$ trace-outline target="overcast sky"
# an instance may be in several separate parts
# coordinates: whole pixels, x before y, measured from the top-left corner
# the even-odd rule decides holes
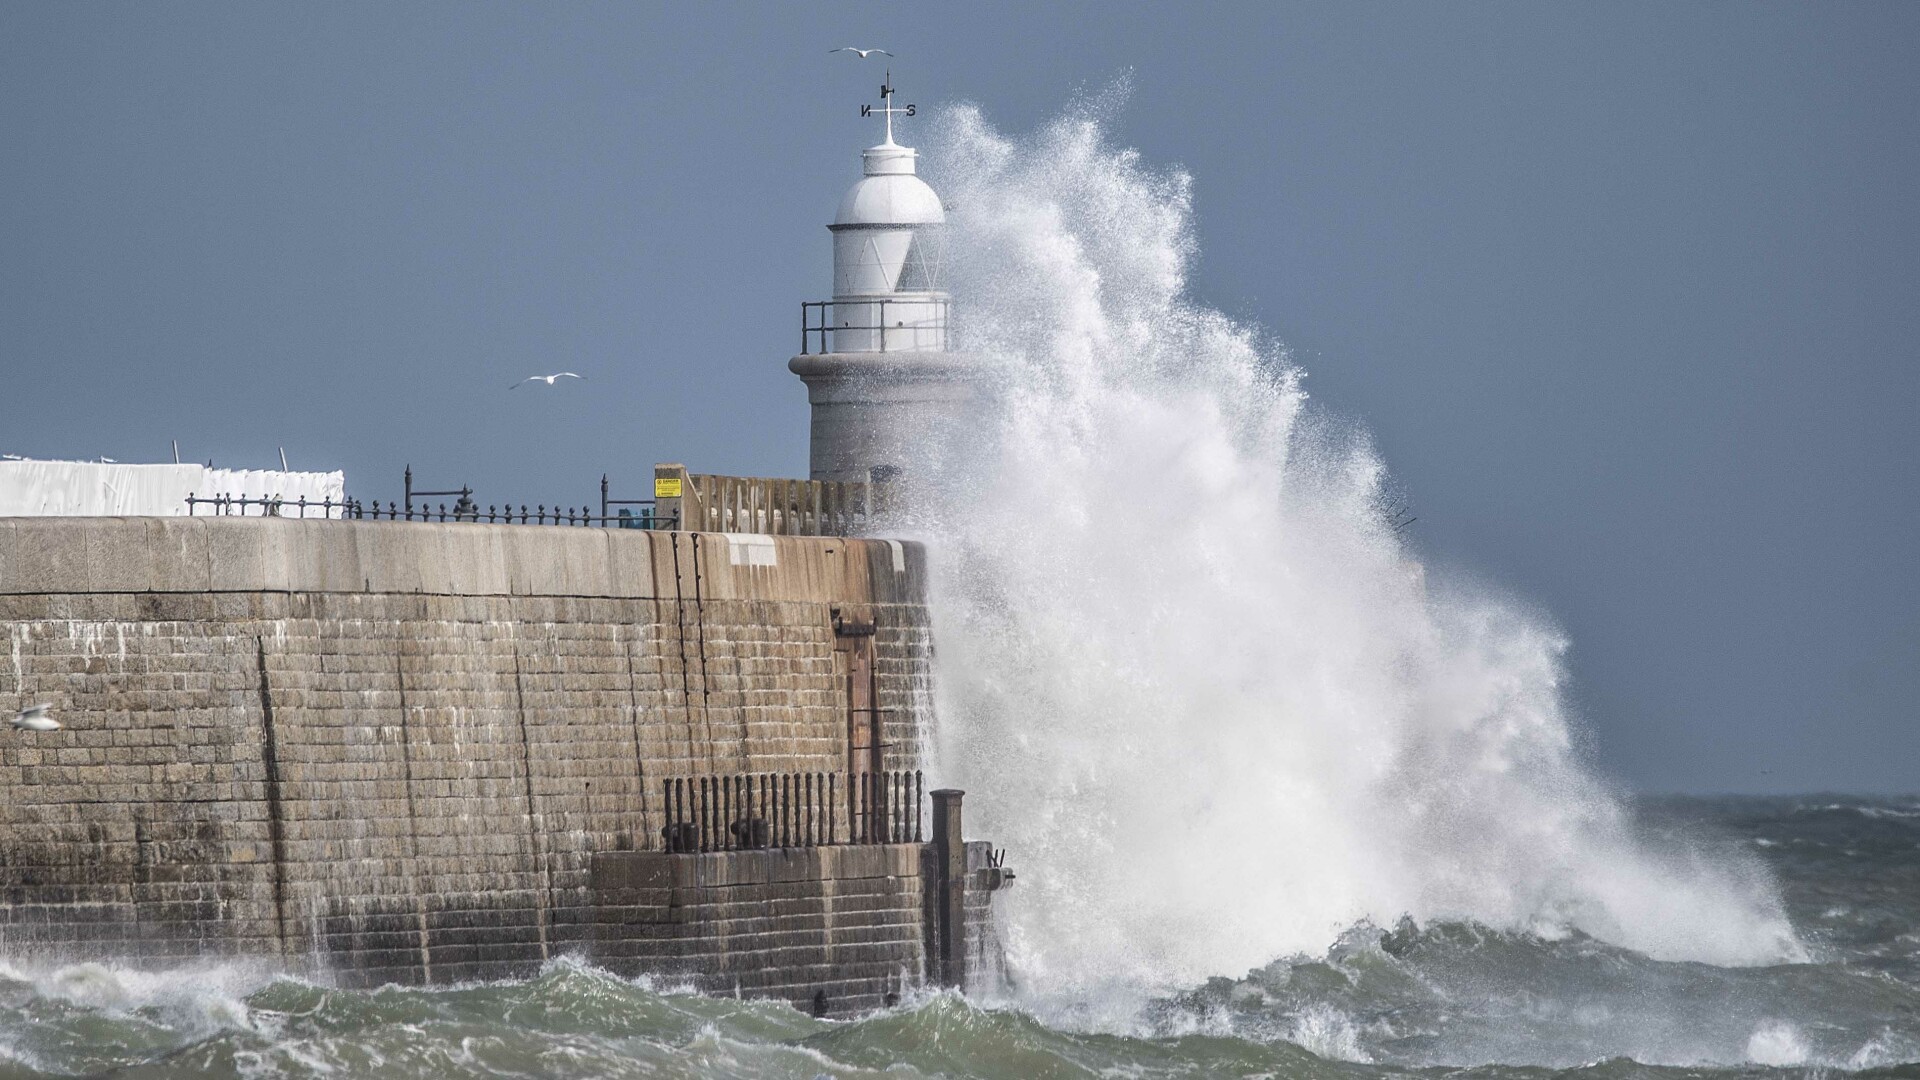
[[[608,472],[618,495],[643,496],[652,462],[681,459],[697,471],[804,476],[807,406],[784,362],[797,346],[798,302],[827,294],[830,216],[874,131],[856,116],[879,72],[826,50],[849,44],[892,48],[902,95],[925,108],[971,99],[1004,131],[1029,131],[1075,94],[1131,73],[1134,90],[1115,137],[1196,177],[1199,299],[1263,327],[1295,348],[1318,404],[1366,423],[1415,506],[1420,553],[1548,610],[1571,637],[1572,692],[1603,768],[1647,791],[1920,790],[1920,206],[1920,4],[981,5],[251,4],[6,4],[0,27],[0,452],[163,461],[176,437],[185,457],[224,465],[343,469],[360,497],[396,498],[406,463],[427,487],[475,486],[481,500],[587,504]],[[506,391],[512,379],[565,368],[592,377],[561,392]]]

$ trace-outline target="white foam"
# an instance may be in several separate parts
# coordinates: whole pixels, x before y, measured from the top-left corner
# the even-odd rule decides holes
[[[1277,956],[1323,950],[1341,929],[1365,920],[1468,918],[1506,929],[1574,928],[1660,957],[1753,964],[1801,954],[1758,861],[1641,842],[1614,796],[1577,761],[1562,695],[1564,639],[1548,621],[1488,591],[1445,581],[1434,587],[1382,513],[1385,470],[1362,433],[1315,415],[1283,350],[1183,295],[1192,243],[1189,178],[1107,145],[1096,107],[1019,142],[997,134],[967,108],[945,119],[942,186],[962,209],[950,224],[953,292],[967,299],[967,346],[1006,391],[970,466],[947,473],[946,510],[930,521],[944,729],[936,733],[942,779],[969,790],[969,832],[1008,847],[1021,884],[1003,899],[1009,946],[1031,992],[1085,999],[1103,986],[1145,992],[1242,972]]]
[[[1338,1010],[1327,1006],[1313,1006],[1295,1018],[1289,1040],[1321,1057],[1365,1064],[1371,1063],[1373,1058],[1361,1047],[1359,1030],[1351,1018]]]
[[[1804,1063],[1808,1056],[1808,1050],[1797,1028],[1786,1021],[1771,1020],[1761,1023],[1749,1038],[1745,1052],[1747,1060],[1756,1064],[1770,1066],[1790,1066]]]

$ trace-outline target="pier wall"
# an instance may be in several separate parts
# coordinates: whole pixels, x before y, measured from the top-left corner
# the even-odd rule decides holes
[[[923,552],[900,542],[582,528],[264,519],[0,518],[0,710],[48,700],[66,728],[54,733],[0,732],[0,953],[172,960],[230,954],[269,956],[357,983],[520,976],[564,952],[604,958],[632,971],[750,945],[718,906],[712,919],[607,911],[607,859],[661,848],[661,782],[671,777],[846,770],[850,724],[849,655],[836,647],[836,620],[872,622],[873,706],[884,711],[884,768],[914,768],[931,679]],[[861,944],[861,977],[832,986],[833,1004],[878,998],[887,980],[924,969],[921,935],[898,930],[924,906],[913,874],[871,872],[893,856],[817,850],[779,898],[800,920],[778,932],[821,932],[821,948]],[[764,981],[765,992],[812,999],[807,976]],[[663,860],[774,858],[755,852]],[[677,920],[681,929],[617,931]]]

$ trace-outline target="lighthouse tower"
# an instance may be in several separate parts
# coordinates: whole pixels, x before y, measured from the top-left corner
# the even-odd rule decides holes
[[[862,114],[884,117],[885,141],[863,152],[863,177],[845,193],[832,226],[834,274],[833,300],[803,303],[803,349],[788,365],[807,385],[812,412],[810,470],[814,480],[847,481],[913,480],[938,470],[975,394],[963,358],[949,351],[949,300],[941,285],[945,212],[938,194],[916,174],[916,152],[893,141],[893,117],[914,115],[915,106],[894,107],[890,72],[878,107],[862,106]]]

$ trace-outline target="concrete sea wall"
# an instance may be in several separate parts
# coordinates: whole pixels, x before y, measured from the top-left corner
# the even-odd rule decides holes
[[[850,770],[914,768],[931,686],[923,555],[914,545],[883,541],[553,527],[254,519],[0,519],[0,708],[51,701],[62,732],[0,732],[0,954],[170,959],[226,954],[265,956],[358,983],[520,976],[567,952],[630,969],[680,970],[704,984],[856,1008],[927,972],[929,899],[919,883],[925,844],[665,855],[662,782],[677,777]],[[836,628],[868,625],[864,655]]]

